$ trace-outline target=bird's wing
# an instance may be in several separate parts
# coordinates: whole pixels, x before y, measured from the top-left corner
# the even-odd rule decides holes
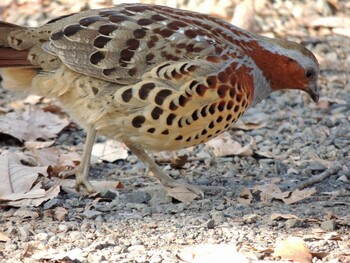
[[[200,14],[157,6],[135,4],[133,5],[120,5],[113,8],[97,10],[92,10],[57,19],[42,27],[41,30],[52,31],[49,42],[43,45],[46,51],[59,57],[64,64],[74,71],[108,81],[123,84],[130,84],[137,83],[145,73],[166,61],[172,62],[188,60],[210,56],[221,56],[231,48],[228,43],[216,29],[226,30],[216,22],[215,18]]]

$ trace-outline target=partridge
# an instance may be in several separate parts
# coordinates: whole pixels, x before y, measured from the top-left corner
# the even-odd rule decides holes
[[[97,134],[121,141],[148,167],[164,186],[171,187],[183,186],[196,193],[202,193],[202,189],[198,186],[177,182],[164,172],[145,151],[169,151],[201,144],[228,130],[247,109],[264,99],[273,91],[285,89],[298,89],[308,93],[316,103],[319,97],[317,82],[319,71],[318,62],[312,53],[300,44],[279,39],[272,39],[243,30],[212,16],[163,6],[142,4],[123,4],[109,8],[85,11],[56,18],[40,27],[24,27],[0,21],[0,65],[4,88],[15,90],[28,90],[41,96],[56,98],[75,121],[88,131],[81,163],[76,170],[67,173],[75,173],[77,187],[84,187],[91,192],[95,190],[88,180],[92,147]]]

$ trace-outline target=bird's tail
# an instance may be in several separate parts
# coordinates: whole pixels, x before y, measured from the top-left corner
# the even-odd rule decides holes
[[[21,29],[23,29],[23,27],[13,24],[5,22],[0,21],[0,68],[25,67],[33,67],[33,65],[29,62],[27,58],[28,56],[29,50],[18,50],[11,48],[8,42],[8,37],[11,32]]]
[[[1,86],[7,89],[14,90],[26,90],[30,88],[32,79],[35,75],[36,71],[33,66],[27,58],[30,50],[17,50],[11,47],[8,42],[8,37],[11,32],[21,29],[25,29],[23,27],[13,24],[5,22],[0,21],[0,73],[2,80]]]

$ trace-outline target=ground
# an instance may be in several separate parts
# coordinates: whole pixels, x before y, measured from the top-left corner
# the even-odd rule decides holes
[[[257,262],[271,260],[288,259],[288,250],[292,251],[294,262],[350,262],[350,73],[349,2],[338,1],[256,1],[256,22],[261,33],[292,39],[305,44],[316,56],[320,63],[321,71],[320,84],[321,98],[318,104],[313,103],[306,95],[296,91],[278,92],[248,111],[242,120],[246,125],[230,131],[223,138],[226,142],[214,141],[214,149],[204,145],[181,151],[178,155],[186,154],[189,158],[181,168],[171,167],[173,158],[167,154],[157,154],[156,158],[170,175],[176,179],[202,185],[223,187],[222,190],[209,192],[202,198],[198,198],[188,203],[180,202],[168,196],[158,182],[146,174],[145,167],[131,154],[112,162],[97,162],[92,166],[91,179],[99,181],[118,181],[121,189],[104,191],[98,196],[82,196],[73,191],[61,191],[53,198],[37,206],[15,206],[3,204],[0,210],[0,258],[7,262],[33,262],[37,261],[60,262],[225,262]],[[73,123],[58,134],[52,147],[64,153],[73,152],[81,153],[85,132]],[[9,17],[8,21],[31,23],[54,16],[54,8],[63,2],[54,1],[50,4],[44,1],[43,5],[50,14],[32,16],[28,8]],[[0,112],[3,116],[21,104],[26,96],[7,91],[0,87]],[[23,143],[6,134],[0,132],[0,154],[9,151],[30,156],[30,152]],[[214,11],[230,21],[234,8],[224,1],[219,2],[224,7],[222,13],[217,6]],[[247,147],[242,153],[221,154],[222,146],[229,148],[236,143]],[[23,109],[43,108],[54,105],[54,101],[39,101]],[[4,5],[1,11],[5,14],[12,10],[17,2],[13,2],[11,7]],[[57,13],[78,8],[77,5],[58,9]],[[36,10],[41,2],[32,1],[32,10]],[[203,12],[203,5],[198,4],[198,9]],[[104,138],[99,138],[100,143],[106,142]],[[298,198],[298,189],[303,192]],[[319,182],[309,180],[320,178]]]

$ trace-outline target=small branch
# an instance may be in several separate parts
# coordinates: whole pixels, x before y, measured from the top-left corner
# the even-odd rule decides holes
[[[299,190],[305,189],[306,188],[310,186],[320,182],[330,177],[335,174],[336,174],[342,169],[342,165],[338,162],[334,162],[331,167],[326,170],[317,176],[311,178],[302,182],[294,187],[291,188],[290,191]]]

